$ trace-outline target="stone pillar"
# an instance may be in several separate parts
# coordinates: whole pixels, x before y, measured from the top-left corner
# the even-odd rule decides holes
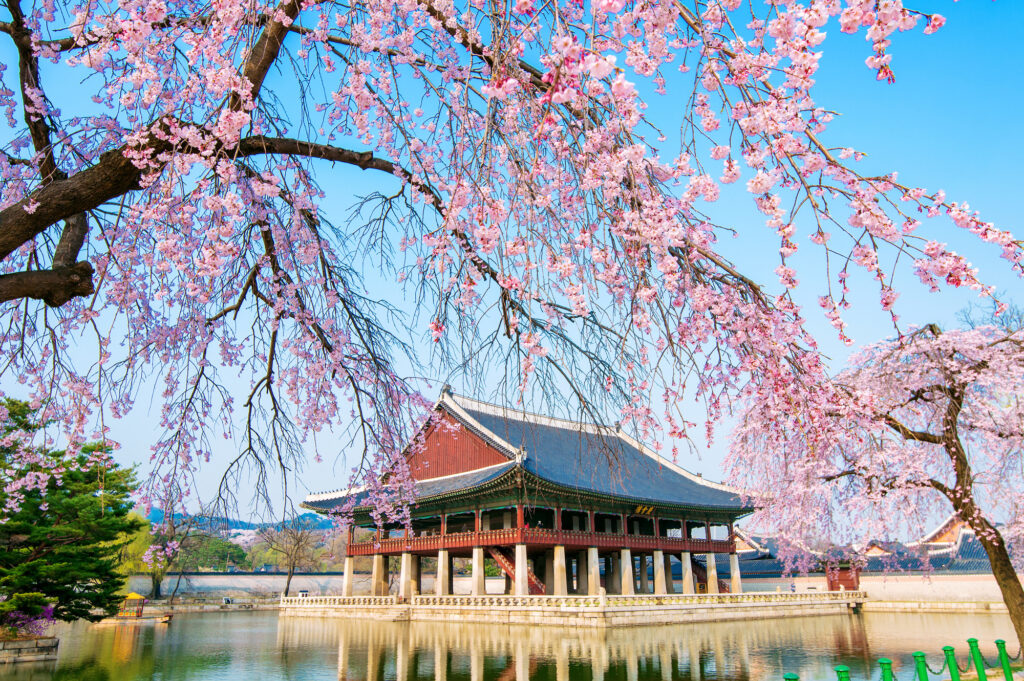
[[[620,564],[621,580],[620,593],[624,595],[631,595],[635,594],[635,584],[634,565],[630,549],[624,547],[620,552]]]
[[[693,574],[691,554],[688,552],[681,552],[682,583],[681,590],[683,594],[691,594],[695,593],[694,575]]]
[[[472,551],[472,574],[471,595],[484,595],[486,592],[486,581],[484,566],[484,549],[481,547],[474,547]]]
[[[440,596],[450,595],[450,576],[449,572],[451,564],[449,558],[449,552],[444,549],[438,550],[437,567],[435,578],[435,595]]]
[[[371,595],[376,596],[380,596],[387,595],[388,588],[387,581],[387,568],[386,557],[381,554],[373,554],[372,559],[371,586]]]
[[[410,578],[410,595],[418,595],[422,593],[421,564],[422,557],[417,555],[411,555]]]
[[[555,576],[554,557],[554,550],[544,551],[542,559],[542,567],[538,566],[536,572],[541,574],[545,587],[545,593],[549,595],[554,593]],[[542,558],[537,557],[534,562]]]
[[[742,584],[738,556],[736,553],[731,553],[730,558],[731,592],[734,593],[742,593]]]
[[[610,564],[610,569],[606,569],[606,592],[612,594],[619,594],[622,580],[621,575],[620,556],[614,553],[608,557]]]
[[[590,578],[589,569],[588,550],[582,550],[577,553],[576,569],[577,589],[577,593],[581,595],[588,595]]]
[[[515,544],[515,595],[520,596],[529,595],[529,584],[527,576],[528,567],[527,556],[527,548],[525,544]]]
[[[639,567],[640,575],[639,573],[640,588],[639,592],[642,594],[649,594],[649,582],[648,569],[647,554],[641,553],[639,556]]]
[[[719,589],[715,555],[714,553],[706,553],[706,560],[707,588],[707,593],[711,594],[715,594],[719,593]]]
[[[344,561],[344,573],[342,589],[342,596],[352,596],[353,590],[354,568],[354,556],[345,556]]]
[[[671,594],[675,594],[675,589],[674,580],[672,572],[671,557],[670,553],[665,553],[663,558],[664,570],[666,578],[666,593]]]
[[[552,595],[557,596],[563,596],[567,595],[567,564],[565,552],[565,546],[554,546],[553,559],[553,588]]]
[[[656,549],[653,553],[654,583],[654,594],[663,595],[667,593],[666,581],[665,558],[663,551]]]
[[[404,599],[409,598],[412,594],[412,569],[413,555],[407,552],[402,552],[400,560],[400,571],[399,596]]]
[[[587,595],[598,595],[601,584],[600,581],[600,560],[597,547],[589,547],[587,551]]]

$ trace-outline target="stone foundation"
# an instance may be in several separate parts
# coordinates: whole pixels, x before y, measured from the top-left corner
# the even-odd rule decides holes
[[[59,641],[56,637],[40,637],[38,638],[22,640],[0,641],[0,664],[15,662],[32,662],[53,660],[57,659],[57,653]]]
[[[281,615],[288,617],[336,617],[393,621],[457,621],[470,623],[547,625],[581,627],[619,627],[727,620],[842,614],[858,607],[865,599],[863,592],[830,592],[826,593],[778,594],[760,593],[705,595],[564,596],[415,596],[405,602],[394,596],[372,597],[298,597],[281,599]]]

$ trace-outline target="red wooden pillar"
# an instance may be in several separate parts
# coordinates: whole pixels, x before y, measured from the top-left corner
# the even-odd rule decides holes
[[[475,523],[474,527],[474,531],[478,533],[481,531],[481,512],[479,508],[475,512],[474,523]]]
[[[625,536],[629,536],[628,520],[626,514],[620,514],[620,520],[622,531],[621,533]]]
[[[587,531],[591,533],[596,533],[595,520],[595,514],[593,510],[589,510],[588,513],[588,524]]]
[[[525,524],[524,513],[524,509],[522,504],[516,504],[516,511],[517,543],[524,543],[524,528]]]
[[[710,547],[711,535],[710,526],[710,522],[709,520],[705,520],[706,540],[709,544],[709,549]]]
[[[562,530],[562,509],[557,506],[554,510],[554,528],[557,532]]]
[[[447,527],[446,520],[447,516],[446,513],[441,513],[441,524],[440,531],[442,536],[447,534]]]
[[[657,517],[653,518],[653,523],[654,533],[655,537],[660,537],[659,526],[659,520]]]
[[[728,539],[730,543],[730,553],[735,553],[736,551],[735,535],[733,522],[729,522],[729,535]]]

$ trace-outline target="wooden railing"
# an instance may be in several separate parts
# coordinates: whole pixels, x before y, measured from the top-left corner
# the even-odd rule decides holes
[[[593,547],[601,549],[623,549],[646,551],[660,550],[673,553],[689,552],[694,553],[729,553],[734,549],[732,540],[687,539],[644,535],[631,535],[536,528],[509,528],[496,530],[410,537],[387,538],[377,542],[352,543],[348,547],[348,555],[355,556],[382,554],[392,555],[407,552],[423,553],[446,549],[467,549],[476,547],[505,546],[520,544],[547,546],[559,545],[578,550]]]

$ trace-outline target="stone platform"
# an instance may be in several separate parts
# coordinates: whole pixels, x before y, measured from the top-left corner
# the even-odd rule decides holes
[[[0,641],[0,664],[15,662],[33,662],[53,660],[57,659],[57,653],[59,642],[58,638],[47,636],[20,640]]]
[[[680,595],[535,596],[488,595],[484,596],[455,595],[451,596],[418,595],[406,600],[396,596],[315,596],[282,598],[280,608],[282,617],[333,617],[390,621],[457,621],[469,623],[549,625],[577,627],[615,627],[834,614],[845,613],[857,608],[866,600],[866,594],[858,591],[815,593],[761,593]]]

